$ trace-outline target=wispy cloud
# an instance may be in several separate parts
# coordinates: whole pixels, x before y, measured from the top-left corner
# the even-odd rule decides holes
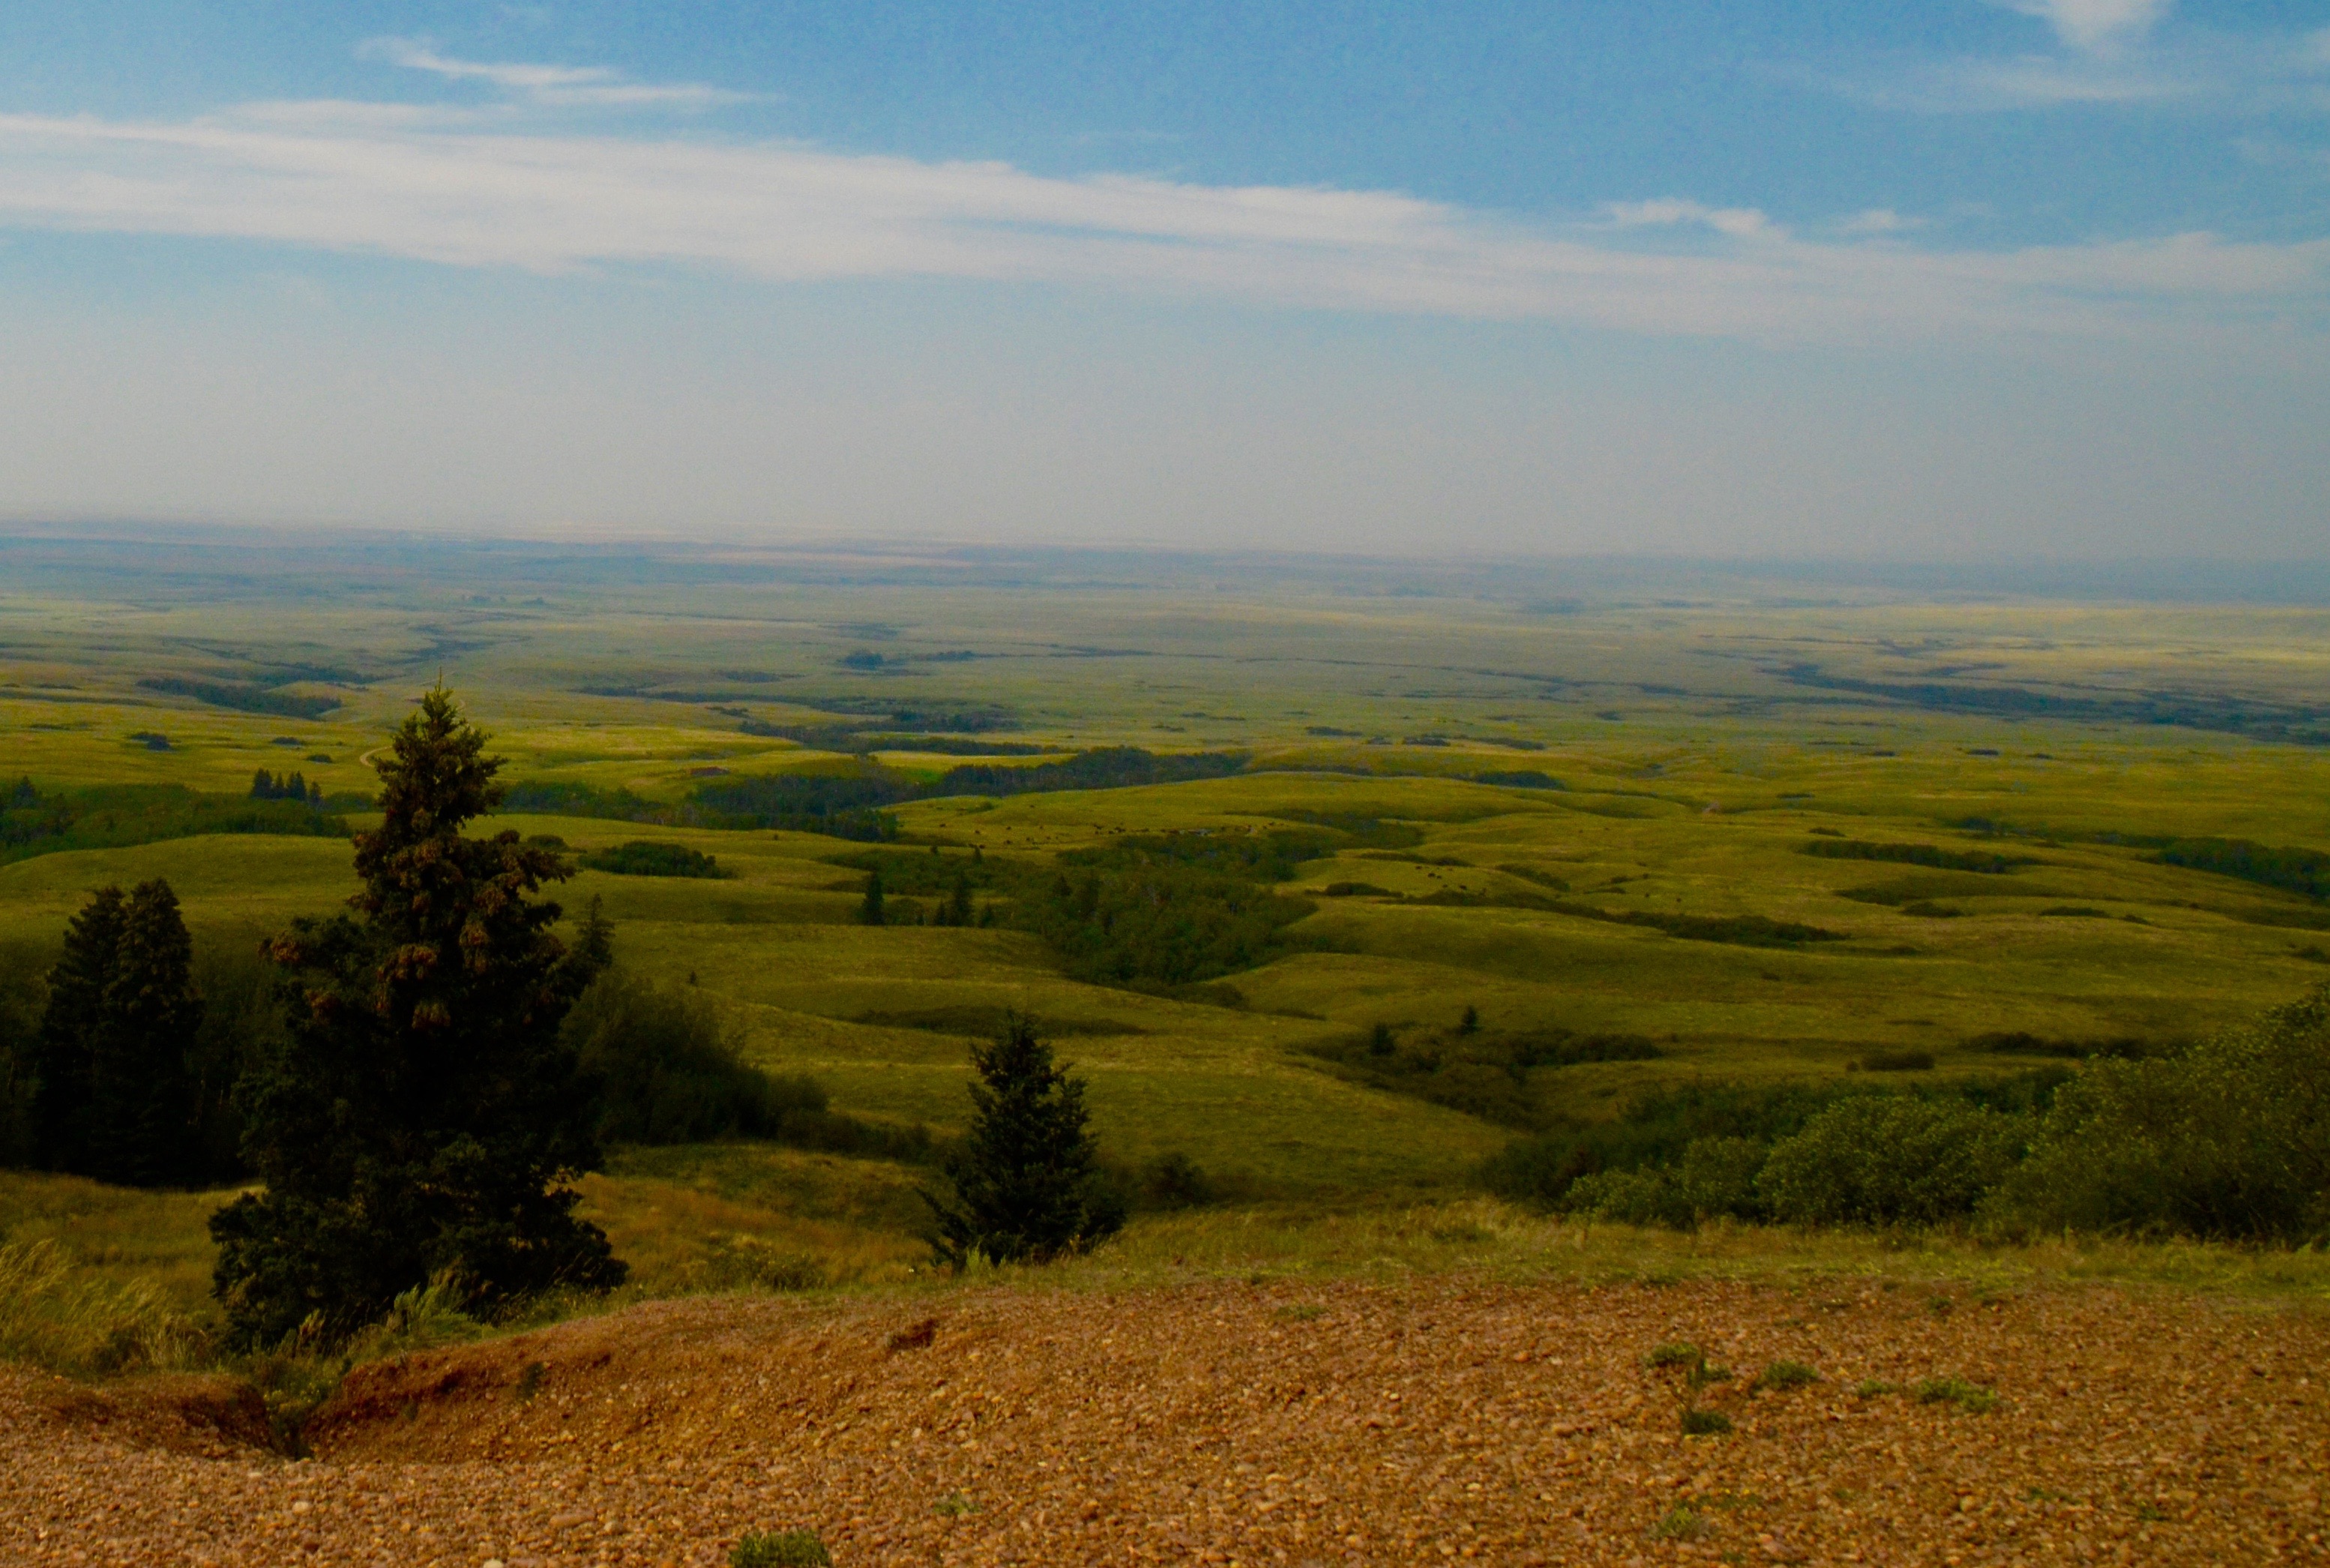
[[[2104,50],[2145,36],[2167,15],[2173,7],[2173,0],[2002,0],[2010,9],[2045,20],[2067,45],[2084,51]]]
[[[1856,236],[1871,236],[1898,234],[1925,226],[1925,220],[1907,217],[1890,208],[1871,208],[1841,221],[1834,227],[1837,233]]]
[[[2330,29],[2306,35],[2264,29],[2234,34],[2187,26],[2154,36],[2171,12],[2169,0],[1992,0],[1993,4],[2042,20],[2054,31],[2059,46],[2051,51],[2024,50],[2007,55],[1937,57],[1896,56],[1823,70],[1801,68],[1781,73],[1879,108],[1916,112],[1957,113],[2107,107],[2179,106],[2189,109],[2241,113],[2321,113],[2330,105]]]
[[[1826,240],[1800,237],[1756,210],[1667,199],[1616,205],[1565,224],[1531,225],[1395,193],[1312,187],[1207,185],[1121,175],[1045,178],[1000,163],[934,163],[789,145],[558,135],[489,122],[447,123],[374,106],[309,102],[169,122],[0,115],[0,224],[27,228],[195,236],[548,273],[611,267],[697,267],[773,280],[902,278],[992,279],[1205,296],[1321,308],[1555,320],[1652,333],[1855,342],[1926,335],[2103,333],[2249,321],[2318,333],[2330,315],[2330,240],[2243,244],[2204,234],[1975,253],[1917,249],[1868,213]]]
[[[531,102],[557,107],[702,109],[743,100],[749,96],[697,83],[638,83],[609,69],[533,63],[473,61],[446,55],[424,41],[390,37],[371,40],[359,47],[359,54],[448,79],[484,83]]]

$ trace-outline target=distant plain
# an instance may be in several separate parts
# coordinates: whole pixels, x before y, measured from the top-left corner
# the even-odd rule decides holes
[[[1336,1071],[1331,1048],[1372,1030],[1450,1031],[1470,1007],[1484,1027],[1645,1040],[1656,1055],[1530,1069],[1527,1095],[1547,1116],[1595,1117],[1653,1084],[1830,1080],[1886,1053],[1930,1055],[1930,1082],[2025,1071],[1995,1040],[2175,1042],[2330,979],[2330,908],[2300,893],[2162,861],[2162,843],[2197,836],[2330,851],[2330,609],[1950,596],[1709,569],[1656,574],[1109,555],[456,546],[127,547],[0,541],[0,788],[159,784],[240,795],[257,770],[297,768],[330,795],[367,789],[365,761],[418,691],[441,677],[488,731],[512,783],[582,785],[678,809],[705,781],[863,763],[768,732],[911,714],[944,749],[893,734],[867,760],[930,779],[966,760],[1015,767],[1101,746],[1243,754],[1232,777],[1129,789],[919,800],[897,807],[901,849],[1032,865],[1131,836],[1312,829],[1338,841],[1278,890],[1312,904],[1269,961],[1203,989],[1130,989],[1075,980],[1034,934],[995,927],[857,923],[866,845],[814,835],[521,814],[497,823],[587,851],[643,839],[716,855],[721,881],[579,874],[556,893],[571,912],[601,899],[626,966],[716,997],[753,1061],[823,1081],[841,1110],[949,1129],[964,1117],[965,1039],[1006,1007],[1032,1013],[1088,1079],[1102,1143],[1126,1163],[1185,1152],[1243,1203],[1323,1212],[1454,1201],[1514,1129]],[[896,1279],[916,1261],[912,1171],[877,1162],[734,1147],[620,1151],[588,1202],[658,1289],[712,1283],[739,1238],[815,1258],[829,1279]],[[213,834],[0,864],[0,954],[39,966],[90,887],[166,875],[202,947],[242,945],[352,891],[345,839]],[[1817,930],[1822,939],[1758,943],[1676,935],[1680,917]],[[1821,851],[1842,843],[2015,863],[1981,871]],[[39,1229],[40,1178],[13,1178],[0,1226]],[[1365,824],[1401,826],[1401,848],[1370,847]]]

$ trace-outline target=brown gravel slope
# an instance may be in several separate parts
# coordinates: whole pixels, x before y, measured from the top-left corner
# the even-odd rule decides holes
[[[966,1291],[922,1304],[711,1299],[658,1304],[511,1339],[363,1368],[310,1429],[317,1459],[288,1463],[251,1446],[248,1410],[204,1384],[139,1384],[103,1396],[24,1373],[0,1376],[0,1562],[13,1563],[719,1563],[743,1530],[805,1523],[823,1533],[840,1568],[874,1563],[1841,1562],[1946,1564],[2077,1560],[2242,1563],[2324,1559],[2330,1325],[2318,1313],[2259,1314],[2088,1290],[1984,1303],[1905,1289],[1512,1288],[1442,1280],[1389,1287],[1193,1285],[1132,1295]],[[1737,1424],[1727,1436],[1682,1438],[1674,1391],[1643,1362],[1654,1345],[1693,1339],[1741,1374],[1708,1398]],[[1997,1389],[1989,1414],[1856,1385],[1956,1376]],[[1749,1375],[1777,1359],[1815,1366],[1823,1381],[1784,1393],[1751,1392]]]

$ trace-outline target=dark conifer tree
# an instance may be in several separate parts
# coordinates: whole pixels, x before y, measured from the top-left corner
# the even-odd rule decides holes
[[[126,898],[117,887],[100,888],[69,925],[64,953],[50,978],[50,999],[42,1027],[38,1067],[41,1086],[35,1110],[43,1165],[121,1185],[162,1185],[190,1177],[194,1134],[185,1082],[185,1062],[200,1025],[202,1006],[192,980],[192,948],[174,893],[165,880],[137,884]]]
[[[879,870],[869,872],[857,916],[859,923],[876,926],[885,924],[887,918],[885,904],[884,886]]]
[[[91,1041],[89,1174],[105,1181],[135,1185],[165,1185],[189,1178],[193,1129],[185,1066],[200,1026],[202,1006],[192,981],[192,945],[174,893],[166,881],[155,880],[133,887],[122,908],[113,968],[105,990],[102,1023]]]
[[[92,1043],[102,1025],[105,1002],[119,939],[124,900],[118,886],[99,888],[68,923],[61,960],[49,975],[49,995],[36,1046],[33,1114],[36,1162],[45,1169],[80,1171],[87,1165],[90,1138]]]
[[[944,1167],[953,1192],[944,1198],[923,1193],[935,1221],[929,1239],[939,1261],[959,1270],[976,1253],[997,1262],[1043,1261],[1088,1249],[1122,1228],[1124,1203],[1105,1183],[1089,1129],[1084,1082],[1055,1064],[1050,1046],[1038,1039],[1030,1020],[1014,1014],[995,1043],[972,1047],[971,1062],[978,1077],[968,1088],[974,1108],[971,1128]]]
[[[270,943],[290,1014],[286,1043],[248,1067],[239,1088],[246,1157],[267,1186],[214,1214],[215,1287],[237,1340],[268,1344],[313,1320],[331,1337],[378,1318],[402,1290],[449,1273],[472,1305],[488,1308],[554,1286],[603,1289],[624,1277],[600,1230],[575,1218],[566,1176],[600,1165],[588,1091],[558,1025],[603,959],[604,941],[587,938],[582,954],[570,954],[551,933],[559,906],[529,895],[570,874],[554,852],[505,831],[489,839],[463,837],[460,828],[500,802],[497,760],[441,686],[425,694],[380,765],[382,827],[355,836],[355,866],[364,884],[348,915],[299,921]]]

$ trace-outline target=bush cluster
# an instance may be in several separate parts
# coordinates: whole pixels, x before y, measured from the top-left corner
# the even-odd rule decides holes
[[[578,862],[584,867],[619,875],[709,879],[718,879],[731,874],[719,868],[716,857],[682,845],[649,841],[630,841],[620,845],[582,855]]]
[[[1885,1226],[1969,1221],[2003,1235],[2060,1230],[2303,1245],[2330,1240],[2330,987],[2173,1055],[2090,1058],[2079,1072],[2060,1069],[1991,1084],[1924,1092],[1704,1088],[1644,1100],[1616,1122],[1518,1141],[1486,1167],[1489,1184],[1513,1196],[1617,1222],[1688,1227],[1718,1216],[1814,1225]]]
[[[1365,1033],[1311,1045],[1307,1053],[1332,1064],[1338,1075],[1383,1090],[1416,1098],[1508,1126],[1535,1129],[1546,1122],[1543,1105],[1531,1082],[1533,1071],[1593,1063],[1653,1060],[1662,1054],[1656,1044],[1643,1035],[1610,1033],[1578,1034],[1558,1026],[1519,1029],[1483,1027],[1476,1010],[1468,1007],[1460,1024],[1444,1029],[1399,1029],[1380,1022]]]
[[[745,1063],[712,1003],[696,991],[659,987],[618,967],[599,975],[569,1012],[561,1030],[597,1105],[595,1130],[601,1141],[662,1145],[743,1138],[776,1138],[791,1119],[821,1115],[829,1109],[822,1087],[806,1077],[773,1077]]]

